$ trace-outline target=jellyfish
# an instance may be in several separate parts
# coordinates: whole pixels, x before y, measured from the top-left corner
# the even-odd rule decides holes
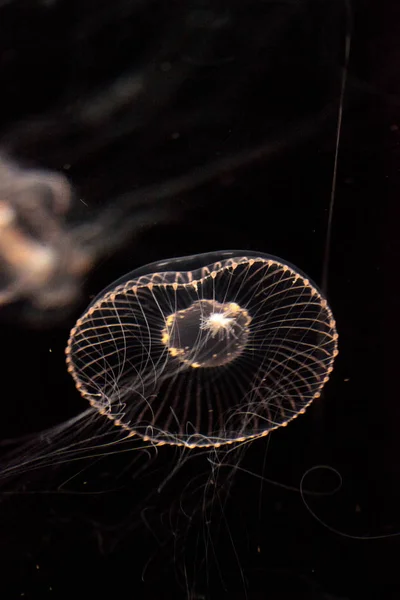
[[[301,414],[319,397],[332,372],[338,349],[338,335],[333,314],[324,295],[305,273],[285,260],[264,253],[245,250],[226,250],[164,260],[146,265],[124,275],[97,295],[72,328],[66,348],[67,368],[79,393],[89,404],[88,408],[72,418],[33,437],[1,465],[0,482],[2,486],[11,480],[15,494],[17,477],[23,475],[23,494],[26,488],[26,473],[41,473],[50,465],[52,481],[56,479],[55,467],[72,466],[64,483],[54,486],[67,492],[72,481],[73,492],[87,494],[87,473],[100,457],[116,454],[128,457],[133,489],[130,506],[129,525],[124,522],[122,535],[138,523],[156,531],[160,548],[173,546],[176,576],[185,581],[195,581],[204,564],[189,564],[185,552],[186,540],[200,532],[206,546],[221,534],[221,526],[213,524],[219,520],[225,522],[225,506],[244,453],[250,443],[287,424]],[[176,482],[172,501],[163,491],[174,477]],[[113,483],[119,474],[118,467],[109,471]],[[151,485],[146,487],[144,474],[151,475]],[[234,549],[234,558],[241,573],[240,562]],[[225,526],[230,540],[229,524]]]
[[[188,447],[218,447],[264,436],[274,429],[286,425],[305,410],[319,396],[333,369],[338,337],[334,318],[326,300],[313,282],[301,271],[283,260],[261,253],[245,251],[220,251],[156,262],[131,272],[116,281],[97,296],[72,329],[66,352],[67,366],[77,388],[93,409],[123,429],[127,434],[158,445],[168,444]]]
[[[313,401],[319,397],[332,372],[335,358],[338,353],[338,335],[333,314],[324,295],[305,273],[285,260],[260,252],[234,250],[213,252],[159,261],[139,268],[116,280],[96,297],[72,328],[66,349],[67,368],[80,395],[90,403],[87,408],[66,421],[25,439],[1,461],[0,480],[2,485],[25,472],[105,454],[112,448],[155,448],[165,445],[180,447],[185,450],[236,447],[266,435],[303,414]]]
[[[17,302],[26,301],[26,308],[30,307],[30,314],[37,319],[42,315],[54,315],[74,304],[81,293],[81,279],[92,266],[92,259],[74,239],[66,224],[66,216],[71,208],[73,194],[68,181],[64,176],[49,170],[25,169],[7,157],[0,155],[0,309]],[[23,313],[28,316],[28,309]]]

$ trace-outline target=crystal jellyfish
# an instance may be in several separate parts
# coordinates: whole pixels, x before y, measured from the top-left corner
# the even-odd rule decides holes
[[[258,438],[287,423],[302,413],[319,396],[332,371],[337,349],[338,336],[334,318],[326,300],[315,284],[295,266],[273,256],[247,251],[220,251],[152,263],[129,273],[115,282],[98,295],[72,329],[66,352],[68,369],[79,391],[97,411],[128,432],[156,445],[167,444],[190,447],[213,447]]]

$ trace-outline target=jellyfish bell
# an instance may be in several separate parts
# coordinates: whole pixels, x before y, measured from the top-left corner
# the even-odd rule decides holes
[[[97,296],[72,329],[66,352],[68,369],[78,390],[94,409],[131,435],[158,445],[168,444],[189,447],[218,447],[262,437],[303,413],[313,400],[319,396],[333,368],[338,337],[331,309],[317,286],[300,270],[283,260],[266,254],[246,251],[222,251],[171,259],[153,263],[132,271],[109,286]]]

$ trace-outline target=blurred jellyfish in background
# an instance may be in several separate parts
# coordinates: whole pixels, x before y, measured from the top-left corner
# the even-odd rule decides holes
[[[65,177],[51,172],[30,170],[24,170],[3,157],[0,162],[0,307],[23,300],[39,312],[61,312],[76,301],[80,294],[81,279],[92,266],[92,257],[83,248],[76,244],[65,223],[65,218],[73,201],[70,185]]]

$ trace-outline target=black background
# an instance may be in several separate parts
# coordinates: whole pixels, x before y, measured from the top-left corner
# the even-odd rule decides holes
[[[64,171],[77,193],[70,222],[91,220],[104,206],[119,206],[119,198],[159,184],[160,200],[137,209],[134,200],[127,214],[132,225],[128,240],[119,239],[118,226],[110,223],[109,249],[82,284],[82,300],[70,313],[40,329],[24,322],[17,307],[2,320],[1,438],[16,438],[57,425],[87,408],[65,370],[64,350],[73,322],[100,290],[125,272],[155,260],[221,249],[250,249],[282,256],[320,283],[324,260],[346,36],[351,35],[351,51],[345,95],[328,277],[328,297],[338,324],[340,353],[326,391],[305,416],[225,459],[216,481],[208,486],[215,454],[188,455],[167,447],[145,454],[135,449],[121,454],[119,445],[101,461],[86,452],[86,461],[24,473],[15,481],[4,479],[0,505],[0,598],[126,597],[131,598],[398,598],[399,507],[398,372],[398,213],[400,148],[400,13],[394,2],[354,2],[351,6],[331,0],[142,2],[30,1],[0,2],[1,145],[19,164]],[[122,74],[149,72],[143,100],[117,106],[115,96],[105,94]],[[209,178],[176,194],[164,194],[172,179],[216,163],[220,165]],[[298,489],[305,474],[303,490],[330,492],[343,482],[336,494],[302,496]],[[188,459],[159,493],[157,489],[182,458]],[[200,503],[215,492],[211,513]],[[105,96],[107,109],[92,109]],[[78,430],[71,439],[86,439]]]

